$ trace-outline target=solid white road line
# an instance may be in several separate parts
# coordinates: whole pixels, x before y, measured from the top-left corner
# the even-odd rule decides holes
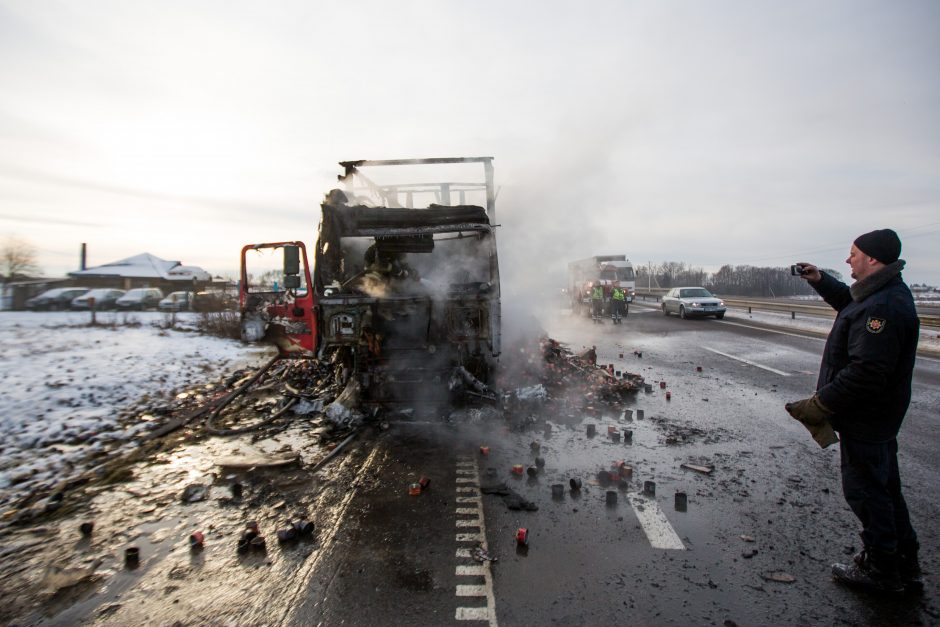
[[[759,368],[769,371],[782,376],[788,377],[792,374],[772,368],[744,358],[735,356],[703,345],[704,349],[719,355]]]
[[[645,533],[653,548],[676,550],[685,550],[685,546],[665,516],[655,500],[646,498],[636,493],[628,492],[627,496]]]
[[[772,328],[763,327],[730,321],[726,319],[719,322],[722,324],[729,326],[734,326],[756,330],[805,339],[810,339],[824,342],[826,338],[808,334],[805,335],[796,333],[779,330]]]

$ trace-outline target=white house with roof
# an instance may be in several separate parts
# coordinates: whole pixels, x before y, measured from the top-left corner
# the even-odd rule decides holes
[[[123,289],[129,289],[137,287],[158,287],[166,291],[184,290],[204,286],[212,281],[211,275],[206,271],[196,266],[183,265],[180,261],[164,260],[147,252],[128,258],[89,268],[67,273],[78,284],[89,287],[113,287]]]

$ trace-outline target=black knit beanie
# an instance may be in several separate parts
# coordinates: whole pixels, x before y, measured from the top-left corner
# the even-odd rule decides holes
[[[898,260],[901,252],[901,242],[896,232],[891,229],[879,229],[859,236],[854,242],[855,246],[861,251],[867,255],[885,264],[889,264]]]

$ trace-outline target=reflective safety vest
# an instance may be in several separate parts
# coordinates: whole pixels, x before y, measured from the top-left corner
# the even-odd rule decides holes
[[[603,288],[599,286],[592,287],[592,300],[603,300]]]
[[[625,300],[625,292],[623,288],[617,287],[612,288],[612,300],[623,301]]]

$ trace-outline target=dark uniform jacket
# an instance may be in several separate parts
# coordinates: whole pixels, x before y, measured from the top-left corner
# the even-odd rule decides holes
[[[911,399],[911,383],[919,331],[919,322],[910,290],[901,279],[900,272],[904,262],[900,260],[849,287],[827,274],[813,287],[838,313],[826,344],[817,384],[817,395],[824,405],[834,412],[830,419],[834,429],[843,435],[871,442],[892,440],[897,434]]]

